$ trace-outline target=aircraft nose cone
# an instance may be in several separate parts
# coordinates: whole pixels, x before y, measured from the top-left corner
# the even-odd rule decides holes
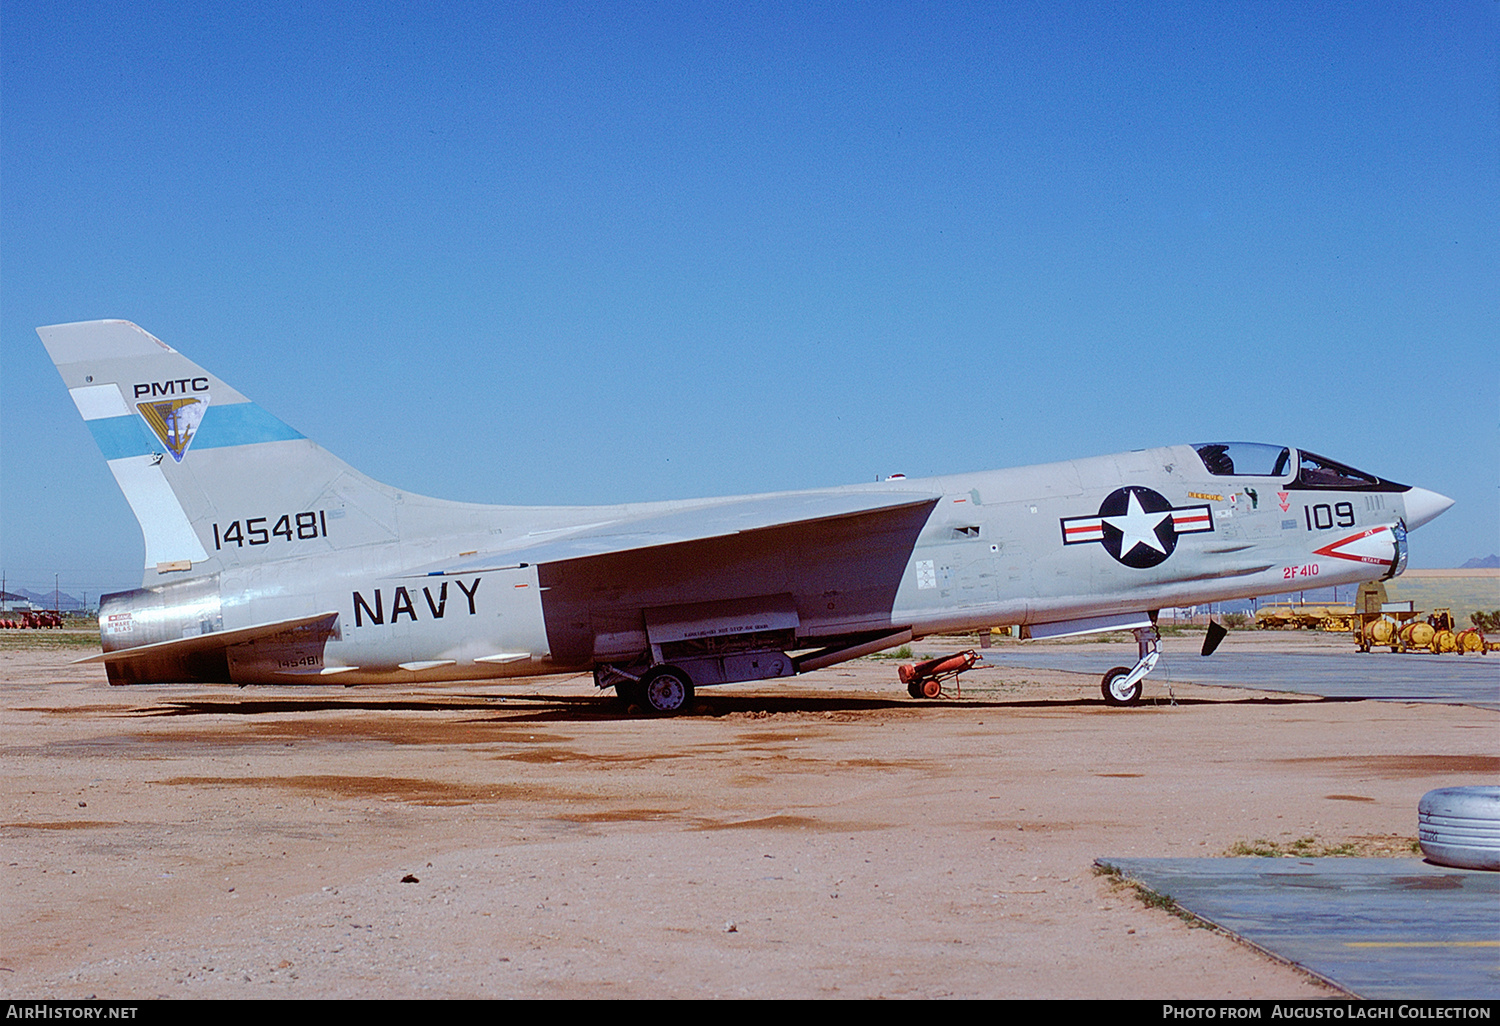
[[[1427,523],[1441,514],[1454,504],[1454,500],[1435,492],[1417,487],[1412,487],[1405,494],[1406,525],[1408,529],[1413,529]]]

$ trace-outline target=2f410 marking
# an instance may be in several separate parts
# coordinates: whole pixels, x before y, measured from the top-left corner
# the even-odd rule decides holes
[[[1324,530],[1336,527],[1343,528],[1353,527],[1356,521],[1352,502],[1344,501],[1332,505],[1321,503],[1310,506],[1304,504],[1304,514],[1307,530]]]
[[[278,538],[288,542],[299,540],[310,540],[327,536],[325,510],[299,512],[295,514],[281,514],[272,527],[265,526],[271,522],[271,517],[246,518],[242,526],[239,520],[233,521],[225,530],[217,523],[213,524],[215,549],[219,550],[231,544],[239,547],[265,545]]]

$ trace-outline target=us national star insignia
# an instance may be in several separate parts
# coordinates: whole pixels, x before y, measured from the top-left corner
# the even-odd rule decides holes
[[[1157,565],[1167,559],[1175,549],[1179,535],[1214,531],[1210,505],[1175,507],[1160,493],[1142,486],[1129,486],[1110,493],[1100,505],[1098,515],[1092,516],[1061,518],[1063,544],[1069,545],[1099,542],[1116,561],[1133,568],[1144,569]]]

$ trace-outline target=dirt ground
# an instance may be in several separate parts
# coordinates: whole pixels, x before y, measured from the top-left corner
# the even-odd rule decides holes
[[[1322,998],[1339,992],[1218,932],[1195,927],[1093,870],[1097,856],[1218,856],[1253,840],[1411,855],[1418,799],[1426,790],[1495,776],[1496,713],[1457,706],[1339,701],[1174,683],[1172,699],[1148,679],[1148,705],[1120,710],[1102,704],[1096,677],[1045,671],[981,668],[962,677],[962,696],[914,703],[896,682],[894,661],[861,660],[796,679],[702,691],[694,715],[663,721],[622,714],[582,676],[463,687],[251,689],[205,686],[108,687],[98,665],[70,665],[86,649],[0,649],[0,863],[0,994],[7,998],[300,997],[731,997]],[[1232,634],[1226,645],[1344,645],[1347,641],[1250,635]],[[1133,660],[1134,645],[1098,646],[1100,670]],[[1198,641],[1169,639],[1168,658]]]

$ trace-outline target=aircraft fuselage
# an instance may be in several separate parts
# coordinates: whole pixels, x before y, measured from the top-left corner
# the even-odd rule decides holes
[[[776,625],[745,622],[772,631],[794,625],[788,645],[796,651],[909,627],[913,636],[1012,625],[1046,624],[1370,580],[1388,573],[1396,559],[1396,526],[1406,514],[1403,490],[1298,489],[1290,476],[1213,476],[1191,446],[1177,446],[1040,466],[825,490],[928,495],[931,502],[849,520],[818,521],[539,564],[518,556],[472,572],[409,573],[409,567],[494,545],[496,538],[564,537],[573,529],[734,500],[538,510],[466,507],[466,528],[451,535],[415,516],[401,542],[367,548],[354,566],[340,554],[309,551],[352,517],[346,508],[261,513],[211,525],[226,567],[216,576],[221,630],[292,619],[326,609],[340,612],[338,630],[316,654],[295,645],[268,658],[230,660],[230,678],[238,683],[288,683],[316,672],[344,683],[480,679],[590,670],[598,664],[629,661],[648,651],[647,612],[738,601],[750,616],[781,597],[786,609]],[[280,560],[238,565],[237,553],[277,544],[288,551]],[[1099,513],[1109,498],[1125,490],[1125,507],[1116,517]]]
[[[103,598],[100,616],[104,660],[112,682],[369,683],[486,679],[593,670],[597,684],[627,693],[661,682],[657,712],[675,709],[695,685],[790,676],[930,634],[1020,624],[1037,637],[1118,628],[1137,631],[1142,660],[1106,699],[1131,702],[1154,661],[1154,610],[1389,577],[1406,565],[1406,531],[1441,513],[1451,501],[1290,447],[1245,443],[1183,445],[1021,468],[762,495],[602,507],[526,508],[455,503],[402,492],[367,478],[129,321],[95,321],[38,330],[144,532],[146,556],[143,588]]]

